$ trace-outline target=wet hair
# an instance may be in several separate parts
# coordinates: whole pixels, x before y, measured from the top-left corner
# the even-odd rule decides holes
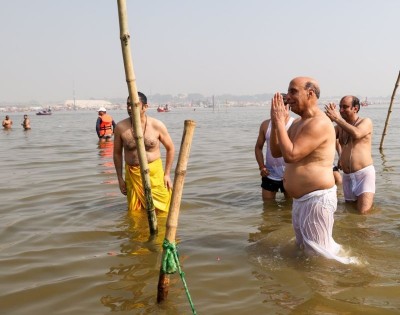
[[[7,115],[4,117],[7,119],[9,119],[9,116]]]
[[[315,94],[317,98],[318,100],[320,96],[320,90],[318,86],[314,83],[310,81],[307,81],[305,85],[305,89],[311,89]]]
[[[147,98],[145,94],[141,92],[138,92],[138,95],[141,102],[145,105],[147,104]],[[130,103],[130,99],[128,95],[127,102],[128,105]]]

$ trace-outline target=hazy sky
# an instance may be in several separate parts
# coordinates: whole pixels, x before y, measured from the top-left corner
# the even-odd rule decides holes
[[[311,76],[319,81],[322,97],[350,94],[361,96],[391,96],[400,68],[400,0],[273,0],[207,0],[197,1],[159,0],[145,1],[127,0],[129,29],[131,36],[131,46],[138,89],[148,94],[200,93],[207,95],[228,93],[237,95],[267,93],[286,90],[291,78],[301,75]],[[34,100],[41,102],[72,99],[74,88],[76,99],[125,97],[128,93],[120,45],[117,0],[0,0],[0,101],[23,102]]]

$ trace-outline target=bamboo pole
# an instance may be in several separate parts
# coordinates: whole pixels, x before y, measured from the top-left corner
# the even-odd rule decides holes
[[[142,181],[143,185],[146,202],[146,208],[150,232],[151,236],[157,233],[157,220],[152,197],[149,171],[142,130],[140,116],[140,106],[141,106],[136,85],[136,81],[131,54],[130,44],[130,37],[128,29],[128,20],[127,15],[126,0],[118,0],[118,8],[120,31],[120,36],[125,72],[126,80],[129,92],[129,98],[134,105],[132,109],[131,119],[133,115],[132,123],[132,127],[134,131],[138,155]]]
[[[380,144],[379,149],[382,150],[383,146],[384,136],[385,138],[387,127],[388,127],[389,119],[390,115],[392,111],[392,107],[395,97],[396,91],[399,85],[400,79],[400,70],[399,73],[393,92],[391,98],[390,106],[389,107],[388,112],[385,123],[384,129],[382,135]]]
[[[184,131],[181,144],[174,180],[172,198],[166,224],[166,230],[165,239],[171,243],[175,242],[181,200],[184,181],[187,169],[187,164],[190,152],[194,130],[196,123],[191,120],[186,120],[184,126]],[[157,302],[160,303],[167,298],[169,286],[169,275],[164,273],[160,270],[158,289]],[[164,248],[162,256],[162,262],[164,259],[166,251]]]

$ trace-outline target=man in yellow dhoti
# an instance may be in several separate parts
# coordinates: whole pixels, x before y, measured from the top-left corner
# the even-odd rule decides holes
[[[143,132],[144,141],[150,174],[150,179],[154,206],[156,210],[164,211],[168,211],[172,192],[172,182],[170,176],[171,169],[175,152],[174,145],[166,127],[161,121],[146,115],[147,105],[147,98],[143,93],[139,92],[139,96],[142,107],[141,106],[140,116]],[[128,205],[129,211],[145,210],[146,206],[140,171],[138,153],[131,120],[132,110],[132,105],[128,97],[127,104],[127,109],[129,117],[119,122],[116,126],[114,133],[114,147],[113,158],[121,193],[127,196]],[[165,171],[163,171],[160,148],[160,141],[166,149],[166,154]],[[125,181],[123,177],[123,163],[122,152],[124,152],[125,168]]]
[[[165,187],[164,180],[162,162],[160,158],[148,164],[150,174],[150,182],[154,206],[157,209],[163,211],[168,211],[172,192],[172,190]],[[145,208],[146,204],[140,170],[140,166],[131,166],[127,164],[125,166],[125,179],[128,203],[128,207],[131,212]]]

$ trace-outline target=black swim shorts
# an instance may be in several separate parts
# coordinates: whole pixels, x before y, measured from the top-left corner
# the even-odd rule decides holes
[[[278,192],[280,189],[280,192],[284,193],[285,191],[283,184],[283,181],[276,181],[271,179],[267,177],[262,177],[262,182],[261,187],[266,190],[273,192]]]

